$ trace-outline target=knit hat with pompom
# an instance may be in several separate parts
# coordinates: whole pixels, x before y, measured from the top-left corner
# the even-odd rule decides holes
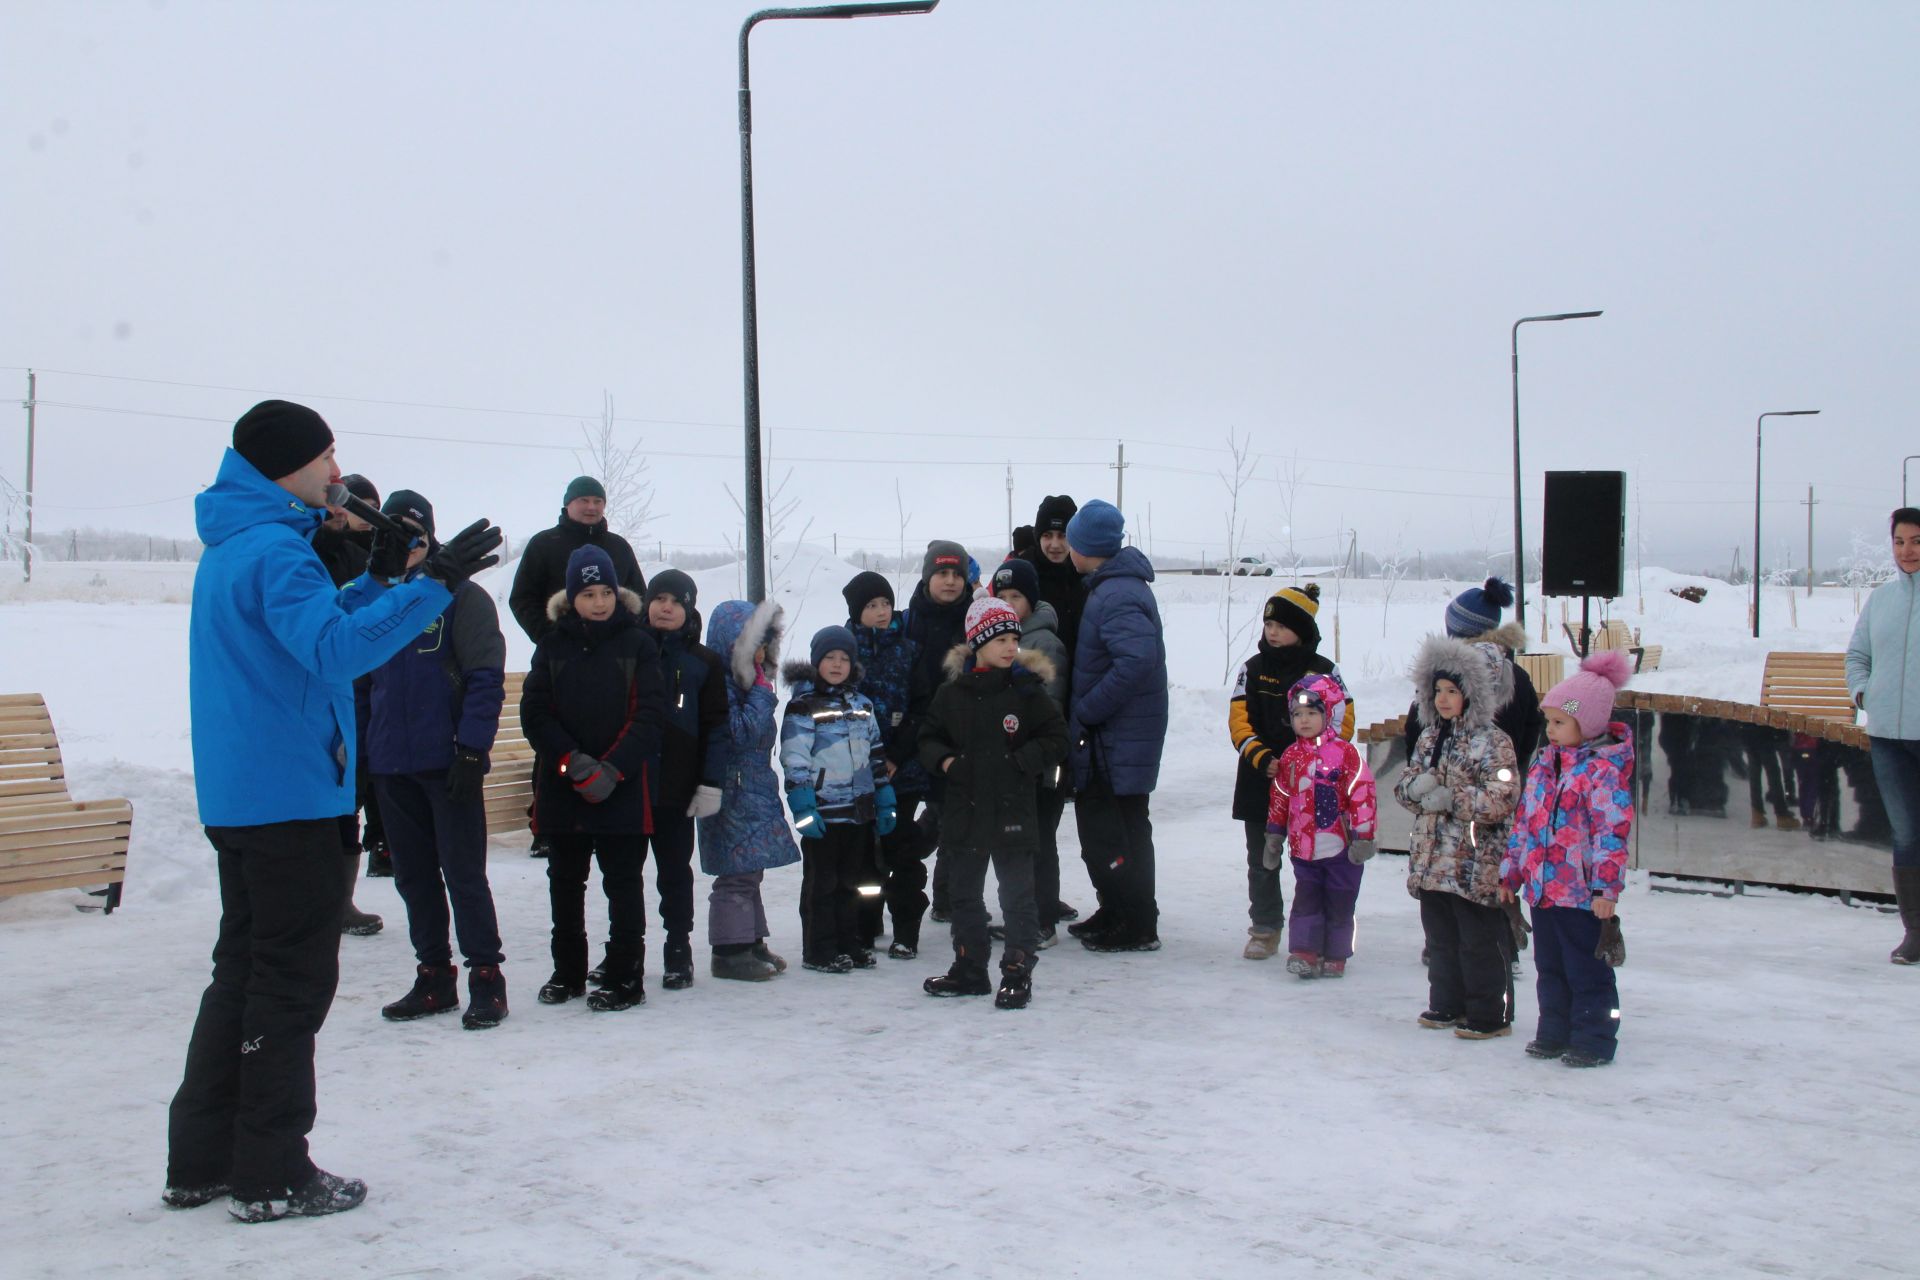
[[[1320,589],[1319,584],[1310,582],[1303,587],[1285,587],[1273,593],[1264,606],[1263,621],[1280,623],[1300,638],[1302,646],[1309,650],[1317,649],[1320,637],[1315,616],[1319,607]]]
[[[1514,594],[1510,585],[1496,577],[1491,577],[1480,587],[1467,589],[1450,602],[1445,615],[1445,630],[1450,637],[1471,639],[1500,627],[1502,610],[1514,603]]]
[[[1578,671],[1555,685],[1539,700],[1543,711],[1556,710],[1574,717],[1584,740],[1593,739],[1605,731],[1611,716],[1616,692],[1627,684],[1631,674],[1631,663],[1626,654],[1617,650],[1604,650],[1593,653],[1581,663]]]

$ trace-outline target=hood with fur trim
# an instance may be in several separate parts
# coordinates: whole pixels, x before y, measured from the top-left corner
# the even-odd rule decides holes
[[[1044,654],[1036,650],[1021,648],[1016,652],[1015,669],[1028,672],[1044,683],[1055,678],[1057,673],[1053,662]],[[948,681],[956,679],[972,670],[974,654],[970,646],[964,642],[951,648],[943,661],[943,670]]]
[[[1528,637],[1525,628],[1517,622],[1509,621],[1495,628],[1474,636],[1458,638],[1464,643],[1492,644],[1500,647],[1509,656],[1523,652],[1528,642]]]
[[[1440,722],[1435,708],[1433,687],[1437,672],[1457,673],[1467,700],[1466,708],[1456,722],[1456,731],[1469,733],[1491,726],[1497,711],[1511,698],[1513,681],[1504,655],[1492,644],[1472,643],[1442,635],[1430,635],[1421,645],[1410,668],[1422,728]]]
[[[706,644],[727,662],[732,679],[741,691],[751,690],[755,682],[753,654],[756,648],[765,647],[767,668],[778,668],[780,647],[784,632],[784,608],[776,602],[768,601],[755,605],[745,601],[728,600],[716,607],[708,622]]]
[[[563,588],[550,596],[546,608],[548,620],[558,623],[564,616],[575,613],[566,592]],[[625,587],[620,587],[617,593],[619,601],[636,620],[643,622],[645,617],[643,602],[637,592]]]
[[[782,680],[790,689],[804,684],[823,690],[827,688],[852,692],[857,691],[865,673],[862,665],[855,659],[851,665],[851,675],[838,686],[825,686],[821,684],[817,670],[811,663],[803,659],[792,659],[781,664],[780,671]]]

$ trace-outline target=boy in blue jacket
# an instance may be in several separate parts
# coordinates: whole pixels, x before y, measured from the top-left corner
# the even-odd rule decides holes
[[[801,837],[803,968],[837,974],[875,966],[874,955],[860,931],[860,894],[870,886],[877,893],[875,835],[891,834],[897,817],[895,794],[888,780],[872,703],[858,691],[857,642],[848,628],[833,625],[815,633],[810,646],[810,663],[787,663],[782,673],[793,692],[782,722],[780,754],[788,804]]]
[[[384,1018],[401,1022],[452,1010],[460,1004],[449,936],[450,918],[468,969],[469,1003],[461,1021],[468,1030],[495,1027],[508,1013],[497,917],[486,872],[487,834],[483,787],[504,701],[505,646],[492,597],[483,589],[467,581],[428,629],[374,674],[366,684],[366,752],[393,860],[395,886],[405,903],[417,967],[414,987],[381,1011]],[[432,504],[412,490],[396,490],[382,510],[416,535],[405,575],[416,574],[435,544]]]

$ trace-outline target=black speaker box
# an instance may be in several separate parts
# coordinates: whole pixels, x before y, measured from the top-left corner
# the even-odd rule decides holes
[[[1612,599],[1623,595],[1626,473],[1617,471],[1550,471],[1545,474],[1544,532],[1542,560],[1544,596],[1587,596]]]

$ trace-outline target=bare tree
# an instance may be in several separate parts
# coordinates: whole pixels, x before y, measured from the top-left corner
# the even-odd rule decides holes
[[[1300,466],[1297,445],[1293,453],[1279,464],[1277,480],[1285,525],[1283,531],[1286,538],[1289,567],[1296,585],[1301,558],[1295,547],[1295,531],[1298,489],[1307,472]]]
[[[898,521],[898,547],[899,561],[902,572],[907,562],[905,550],[905,532],[911,520],[911,514],[905,510],[900,481],[896,476],[895,484],[897,517]]]
[[[1396,538],[1392,555],[1378,562],[1383,586],[1383,603],[1382,636],[1385,637],[1388,633],[1391,600],[1398,585],[1408,574],[1412,564],[1403,549],[1408,525],[1404,523]]]
[[[599,424],[580,424],[585,441],[585,465],[587,470],[599,479],[606,493],[606,515],[610,526],[631,539],[656,517],[653,507],[654,492],[649,473],[649,464],[642,452],[642,439],[636,438],[631,445],[621,446],[616,438],[614,404],[611,394],[603,391],[603,409]]]
[[[1230,430],[1228,436],[1228,450],[1233,462],[1233,473],[1217,472],[1229,497],[1229,505],[1226,512],[1227,530],[1226,563],[1223,575],[1223,592],[1219,612],[1219,627],[1223,642],[1225,663],[1222,682],[1230,681],[1244,641],[1245,626],[1236,627],[1234,616],[1235,566],[1243,550],[1246,524],[1240,513],[1243,492],[1253,477],[1255,466],[1250,439]]]

